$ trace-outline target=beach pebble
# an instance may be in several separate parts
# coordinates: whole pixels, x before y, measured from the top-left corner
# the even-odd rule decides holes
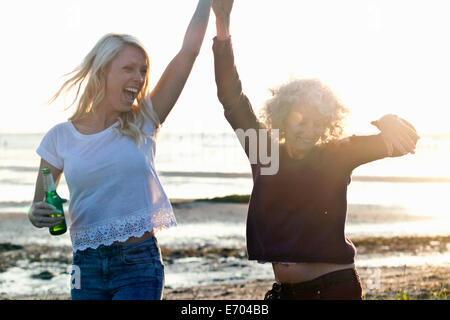
[[[36,275],[32,275],[31,277],[35,279],[48,280],[52,279],[54,276],[51,272],[47,271],[44,271]]]

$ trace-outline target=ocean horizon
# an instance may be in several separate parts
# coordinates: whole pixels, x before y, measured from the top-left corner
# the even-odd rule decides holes
[[[201,199],[226,196],[234,194],[247,195],[251,193],[252,187],[251,171],[249,163],[234,133],[230,130],[222,133],[181,133],[161,132],[156,145],[156,170],[169,199]],[[357,204],[408,207],[417,214],[425,214],[420,211],[430,207],[439,208],[439,212],[427,212],[427,216],[442,216],[450,213],[445,203],[450,190],[450,134],[424,135],[419,141],[415,155],[409,155],[399,158],[387,158],[364,165],[354,170],[348,193],[348,204]],[[34,194],[34,188],[40,159],[35,151],[45,133],[0,134],[0,213],[15,212],[27,212]],[[64,176],[62,176],[57,192],[63,197],[71,199]]]

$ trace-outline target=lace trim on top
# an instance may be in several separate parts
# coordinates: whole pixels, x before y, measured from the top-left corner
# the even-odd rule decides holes
[[[73,252],[90,248],[96,249],[101,245],[110,245],[116,241],[122,242],[127,240],[131,237],[140,237],[146,232],[158,231],[163,228],[168,228],[176,225],[176,220],[171,209],[169,208],[163,208],[151,215],[147,212],[135,215],[125,216],[115,220],[106,222],[100,225],[95,225],[90,228],[77,231],[70,230],[70,234],[73,248]]]

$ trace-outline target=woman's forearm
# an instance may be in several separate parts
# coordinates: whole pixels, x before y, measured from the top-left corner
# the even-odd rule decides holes
[[[191,20],[186,32],[181,50],[185,53],[195,56],[199,55],[200,50],[206,31],[209,19],[212,0],[199,0],[196,10]]]
[[[227,39],[230,35],[230,17],[229,15],[227,16],[216,16],[216,25],[217,37],[219,40],[223,40]]]
[[[212,7],[216,17],[216,21],[217,39],[222,40],[229,38],[230,34],[230,18],[234,0],[214,0]]]
[[[183,89],[198,55],[206,32],[212,3],[212,0],[200,0],[186,32],[182,47],[166,68],[163,74],[155,87],[152,91],[150,95],[155,110],[160,120],[160,123],[163,123],[175,104]]]

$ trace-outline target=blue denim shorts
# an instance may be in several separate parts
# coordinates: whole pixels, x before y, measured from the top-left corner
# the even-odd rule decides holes
[[[81,251],[77,251],[73,253],[71,284],[71,300],[158,300],[162,298],[164,283],[164,268],[160,248],[155,236],[137,243],[100,246],[96,249],[89,248]]]

